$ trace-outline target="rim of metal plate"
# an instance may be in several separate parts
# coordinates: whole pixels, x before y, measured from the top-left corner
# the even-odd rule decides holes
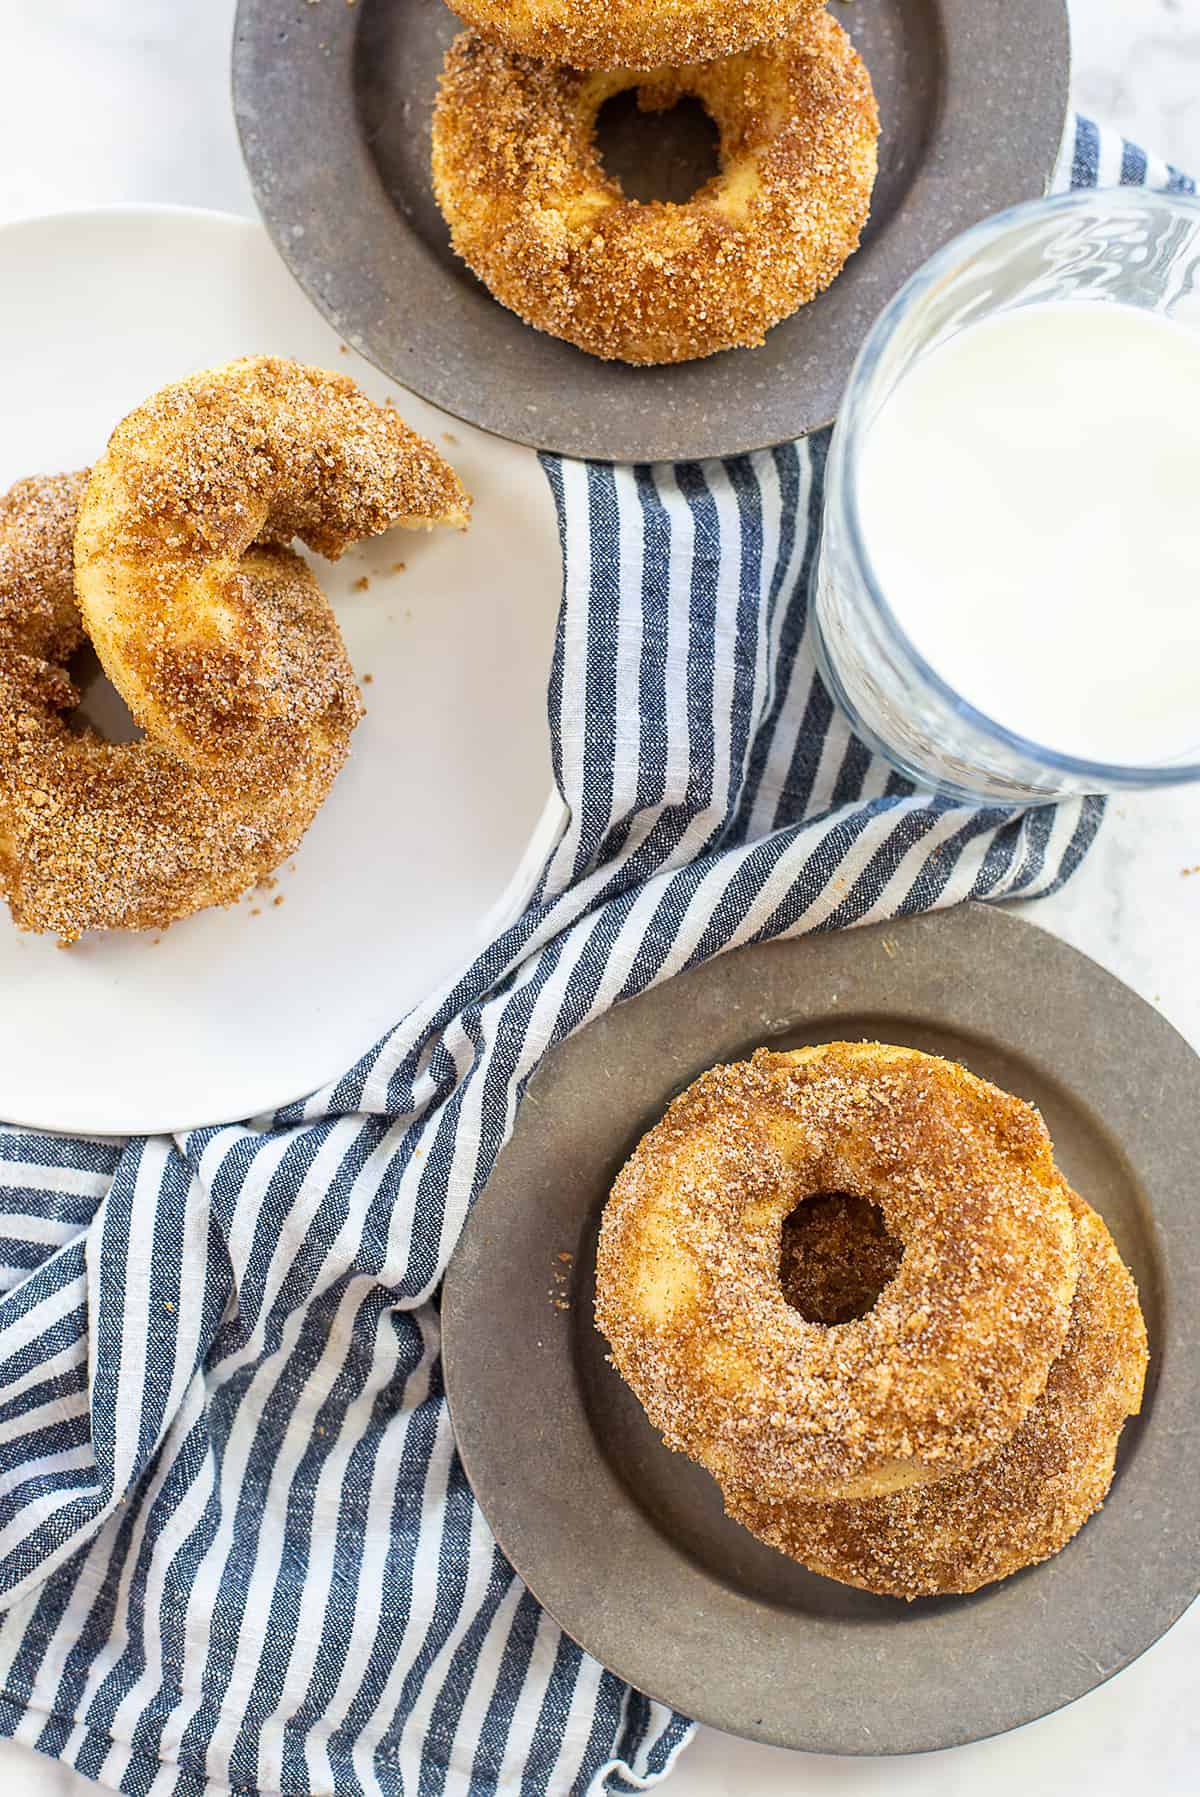
[[[1067,118],[1070,50],[1066,0],[1015,0],[982,8],[976,0],[925,0],[880,18],[900,82],[912,68],[936,63],[940,72],[925,117],[903,143],[888,145],[889,94],[880,94],[886,124],[882,148],[901,197],[828,292],[769,334],[766,346],[668,368],[637,369],[597,360],[525,326],[420,232],[388,193],[366,136],[357,89],[356,46],[375,5],[428,7],[430,0],[361,0],[357,6],[312,5],[306,0],[239,0],[233,47],[233,101],[247,167],[265,225],[292,272],[335,329],[388,376],[451,414],[510,440],[576,457],[625,462],[698,459],[739,454],[806,435],[834,420],[856,350],[883,305],[936,248],[981,218],[1047,191]],[[423,94],[412,131],[427,133],[427,95]],[[424,169],[426,157],[414,138],[411,167]],[[900,32],[913,34],[914,48],[894,45]],[[426,190],[416,210],[432,205]]]
[[[570,1637],[635,1687],[722,1730],[787,1747],[842,1755],[929,1751],[982,1738],[1043,1716],[1095,1688],[1149,1647],[1181,1614],[1200,1587],[1200,1435],[1193,1423],[1200,1357],[1193,1298],[1200,1276],[1200,1215],[1194,1201],[1200,1107],[1200,1058],[1154,1009],[1086,956],[1017,916],[978,904],[889,924],[734,950],[616,1007],[553,1051],[530,1085],[512,1137],[468,1222],[445,1279],[442,1308],[446,1384],[459,1451],[481,1508],[510,1563]],[[968,1597],[904,1602],[869,1596],[803,1571],[729,1523],[707,1474],[667,1451],[610,1365],[591,1317],[590,1254],[607,1185],[639,1135],[700,1069],[760,1043],[830,1039],[843,1028],[957,1053],[1042,1105],[1064,1168],[1102,1210],[1139,1278],[1152,1344],[1143,1416],[1125,1426],[1115,1483],[1103,1508],[1057,1557]]]

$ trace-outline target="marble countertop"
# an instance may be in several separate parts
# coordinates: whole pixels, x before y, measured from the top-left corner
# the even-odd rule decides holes
[[[123,200],[161,200],[253,212],[228,105],[228,49],[234,0],[1,0],[4,52],[0,74],[0,219]],[[996,1797],[1015,1789],[1067,1797],[1109,1797],[1148,1785],[1165,1797],[1184,1797],[1200,1788],[1200,1609],[1198,1604],[1163,1640],[1127,1671],[1067,1710],[996,1740],[916,1759],[870,1761],[787,1754],[702,1730],[666,1788],[679,1797],[877,1797]],[[1200,788],[1115,802],[1085,867],[1062,893],[1029,909],[1032,917],[1101,961],[1155,1005],[1200,1048],[1200,874],[1186,875],[1200,863]],[[1187,168],[1200,169],[1200,9],[1195,0],[1072,0],[1076,103]],[[0,1787],[7,1797],[81,1797],[94,1788],[64,1768],[0,1742]]]

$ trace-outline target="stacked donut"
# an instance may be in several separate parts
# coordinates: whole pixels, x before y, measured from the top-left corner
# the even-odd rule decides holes
[[[328,557],[392,525],[466,524],[469,503],[455,473],[391,408],[376,406],[348,378],[273,358],[251,358],[170,385],[123,420],[91,473],[25,479],[0,498],[0,889],[18,926],[72,940],[89,930],[162,928],[202,907],[232,902],[293,853],[343,766],[362,705],[336,620],[308,565],[286,545],[296,536]],[[67,665],[87,638],[144,735],[136,742],[112,743],[69,725],[79,698]]]
[[[471,27],[447,52],[433,124],[433,180],[455,249],[497,299],[530,324],[601,358],[644,364],[674,363],[763,342],[766,331],[827,288],[860,241],[876,171],[878,115],[868,73],[846,34],[817,0],[450,0]],[[685,204],[632,201],[602,167],[595,140],[596,117],[605,101],[633,88],[643,111],[667,110],[686,94],[702,100],[720,131],[720,171]]]
[[[953,1063],[887,1045],[836,1043],[715,1068],[686,1089],[620,1172],[605,1210],[598,1249],[596,1314],[617,1366],[670,1446],[704,1465],[720,1482],[728,1514],[764,1541],[819,1573],[871,1591],[905,1598],[970,1591],[1058,1552],[1100,1505],[1110,1486],[1120,1429],[1140,1405],[1148,1343],[1135,1287],[1102,1220],[1063,1181],[1038,1112]]]

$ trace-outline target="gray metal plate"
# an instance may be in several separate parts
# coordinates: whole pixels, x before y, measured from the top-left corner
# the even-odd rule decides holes
[[[1195,1293],[1200,1287],[1200,1060],[1160,1015],[1092,961],[1011,913],[974,905],[939,915],[734,951],[618,1007],[552,1053],[531,1085],[511,1140],[470,1219],[446,1277],[442,1310],[446,1379],[455,1431],[469,1479],[496,1537],[520,1575],[575,1641],[637,1687],[721,1729],[779,1745],[837,1754],[904,1754],[972,1741],[1044,1715],[1100,1684],[1159,1638],[1200,1589],[1200,1433],[1194,1424],[1200,1353]],[[598,1218],[614,1175],[644,1130],[701,1070],[768,1042],[783,1046],[865,1035],[951,1056],[1043,1109],[1063,1172],[1105,1218],[1138,1282],[1152,1349],[1144,1410],[1123,1434],[1116,1481],[1104,1508],[1056,1558],[969,1597],[903,1602],[853,1590],[799,1568],[725,1518],[716,1486],[704,1471],[666,1450],[615,1371],[592,1321],[592,1263]],[[570,1284],[559,1285],[563,1253],[572,1254]]]
[[[985,216],[1046,190],[1066,116],[1069,51],[1065,0],[860,0],[835,8],[870,66],[884,121],[878,184],[864,244],[829,291],[769,334],[766,346],[672,367],[644,369],[604,363],[530,328],[495,302],[451,251],[430,180],[430,119],[443,53],[461,24],[439,0],[360,0],[353,6],[304,0],[240,0],[234,41],[234,100],[245,157],[265,223],[297,278],[342,336],[394,379],[453,414],[507,438],[576,456],[635,462],[729,455],[798,437],[833,420],[856,351],[881,307],[936,247]],[[644,119],[640,153],[662,164],[662,191],[678,192],[679,162],[697,151],[688,119]],[[630,166],[616,149],[619,173]]]

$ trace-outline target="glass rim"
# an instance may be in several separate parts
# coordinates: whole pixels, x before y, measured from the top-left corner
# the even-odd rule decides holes
[[[864,428],[859,417],[886,348],[904,317],[940,282],[985,247],[1025,223],[1072,211],[1106,213],[1118,199],[1122,204],[1182,218],[1200,234],[1200,196],[1130,186],[1076,190],[1019,203],[985,219],[949,240],[922,264],[879,313],[851,368],[830,449],[847,534],[870,602],[911,659],[918,674],[967,722],[1003,745],[1058,772],[1100,782],[1107,786],[1162,787],[1200,780],[1200,760],[1147,764],[1104,762],[1056,750],[1007,727],[964,697],[932,666],[901,625],[879,581],[866,546],[859,513],[856,458],[851,455]]]

